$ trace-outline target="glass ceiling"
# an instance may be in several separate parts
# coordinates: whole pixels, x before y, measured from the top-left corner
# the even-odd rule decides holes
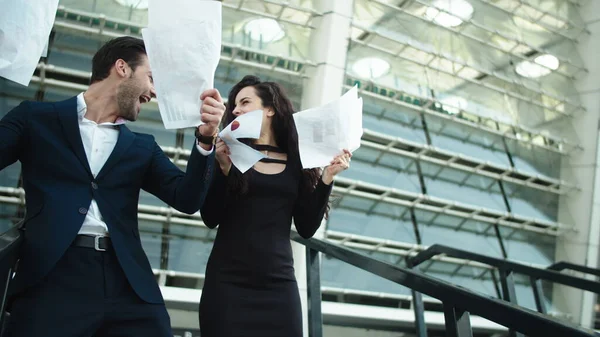
[[[463,111],[502,122],[543,130],[551,122],[560,118],[585,112],[574,91],[573,80],[586,70],[576,51],[575,39],[586,31],[577,8],[578,1],[531,0],[355,0],[348,59],[347,74],[361,80],[376,80],[379,85],[439,100],[457,113]],[[302,65],[311,65],[308,55],[309,41],[315,18],[322,15],[315,10],[311,0],[276,1],[238,0],[225,0],[223,14],[223,45],[239,46],[289,58]],[[147,0],[61,0],[60,4],[70,10],[79,10],[89,14],[101,14],[106,18],[143,28],[147,22]]]
[[[538,128],[558,118],[584,112],[574,89],[573,80],[586,70],[576,51],[575,39],[586,31],[574,2],[565,1],[471,0],[426,0],[404,1],[378,0],[356,0],[348,63],[354,64],[366,57],[377,57],[391,66],[378,77],[365,77],[365,73],[349,67],[348,71],[351,75],[367,79],[392,88],[411,88],[417,94],[427,94],[437,99],[448,100],[459,110],[464,110],[509,123]]]

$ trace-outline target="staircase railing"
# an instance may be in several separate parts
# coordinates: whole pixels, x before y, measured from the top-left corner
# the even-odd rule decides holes
[[[546,314],[547,310],[542,295],[541,279],[547,281],[597,293],[600,293],[600,282],[561,273],[560,269],[572,269],[593,274],[596,270],[574,264],[563,262],[552,265],[545,269],[533,267],[520,263],[454,248],[442,245],[436,244],[412,257],[407,259],[408,266],[413,268],[437,255],[442,254],[446,256],[476,261],[493,267],[497,269],[499,273],[503,299],[516,305],[517,302],[514,279],[514,273],[521,274],[528,276],[533,293],[537,310],[542,314]],[[415,307],[422,306],[422,300],[420,296],[413,294],[413,302]],[[509,336],[514,336],[519,337],[523,335],[509,328]],[[426,333],[418,336],[425,337]],[[418,318],[418,325],[422,324]],[[421,312],[417,315],[422,316]]]
[[[384,262],[347,248],[315,238],[309,239],[303,239],[296,233],[292,233],[293,240],[306,246],[307,264],[308,318],[309,336],[314,337],[323,337],[321,302],[320,271],[319,252],[332,257],[406,287],[419,294],[425,294],[439,300],[443,303],[446,333],[447,337],[460,337],[473,336],[469,315],[474,314],[506,327],[511,331],[515,331],[531,337],[538,336],[567,336],[571,337],[586,336],[600,336],[592,330],[586,329],[522,307],[510,302],[476,293],[464,288],[427,275],[421,272],[401,267]],[[420,328],[425,330],[424,323]]]
[[[306,246],[307,262],[308,304],[308,316],[309,336],[314,337],[323,337],[323,326],[321,304],[320,267],[319,252],[332,257],[411,289],[416,295],[425,294],[441,301],[443,305],[446,333],[447,337],[473,337],[470,321],[470,315],[474,314],[506,327],[511,331],[524,334],[531,337],[542,336],[596,337],[600,336],[592,330],[586,329],[522,307],[510,302],[476,293],[464,288],[427,275],[421,272],[386,263],[350,249],[318,239],[303,239],[296,233],[292,233],[292,239]],[[5,290],[1,305],[3,309],[6,299],[6,291],[17,256],[20,232],[16,227],[0,235],[0,286]],[[573,277],[551,270],[543,270],[549,274],[534,274],[541,278],[550,275],[561,283],[569,285],[583,285],[583,289],[598,291],[594,286],[598,282],[586,283],[578,278],[575,284]],[[418,336],[427,336],[423,320],[420,327],[417,323]],[[427,255],[415,256],[415,262],[424,261],[424,258],[436,250],[432,249]],[[420,302],[421,320],[423,311],[422,302]],[[507,266],[513,266],[511,262],[505,261]]]
[[[407,259],[409,265],[415,267],[437,255],[443,254],[449,257],[453,257],[475,261],[489,265],[499,270],[503,299],[517,304],[516,300],[513,274],[516,273],[525,275],[529,277],[535,300],[538,311],[542,313],[546,313],[546,309],[543,301],[540,294],[542,294],[540,280],[543,280],[597,293],[600,294],[600,282],[570,275],[560,273],[559,270],[564,269],[572,269],[592,274],[600,272],[600,271],[570,263],[562,262],[552,265],[545,269],[538,268],[507,260],[488,256],[442,245],[435,244],[415,256]]]
[[[559,261],[547,267],[547,269],[556,271],[569,270],[577,271],[586,274],[594,275],[600,277],[600,269],[591,268],[586,266],[582,266],[577,264],[575,264],[568,262],[563,261]]]

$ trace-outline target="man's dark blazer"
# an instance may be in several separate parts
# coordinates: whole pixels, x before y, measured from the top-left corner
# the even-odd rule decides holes
[[[94,179],[91,172],[82,143],[78,122],[77,97],[56,103],[24,102],[9,112],[0,122],[0,170],[19,160],[22,165],[23,184],[26,195],[25,239],[23,244],[18,268],[11,293],[16,293],[38,282],[49,272],[71,244],[81,227],[92,199],[96,200],[104,220],[107,224],[117,258],[131,285],[140,298],[150,303],[163,303],[163,299],[140,241],[137,216],[139,194],[141,189],[148,191],[179,211],[191,214],[199,210],[204,200],[214,164],[214,153],[204,157],[194,146],[185,173],[176,167],[162,151],[151,135],[134,133],[121,124],[117,143],[110,157]]]

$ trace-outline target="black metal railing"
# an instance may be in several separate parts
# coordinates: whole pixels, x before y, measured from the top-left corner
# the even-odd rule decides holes
[[[559,261],[547,267],[548,270],[560,271],[565,270],[571,270],[586,274],[594,275],[600,277],[600,269],[597,269],[579,265],[568,262],[563,261]]]
[[[435,256],[442,254],[446,256],[464,259],[483,263],[496,268],[499,274],[502,292],[501,297],[506,301],[517,304],[514,277],[515,273],[524,275],[528,277],[533,293],[537,311],[543,314],[547,314],[547,311],[543,297],[541,282],[543,280],[597,293],[600,293],[600,282],[561,273],[560,270],[565,269],[570,269],[593,274],[598,271],[594,269],[570,263],[562,262],[552,265],[545,269],[534,267],[504,259],[498,258],[454,248],[442,245],[436,244],[421,252],[413,257],[407,258],[407,265],[413,269],[422,263],[429,260]],[[414,307],[422,305],[422,298],[413,296]],[[414,312],[418,315],[417,325],[425,324],[422,321],[423,313]],[[522,335],[515,331],[509,329],[509,336],[521,337]],[[426,334],[419,334],[420,337],[426,336]]]
[[[307,260],[308,302],[308,314],[309,336],[314,337],[323,337],[323,324],[321,306],[320,266],[319,253],[332,257],[411,289],[414,299],[421,299],[421,293],[442,301],[444,311],[446,336],[451,337],[473,336],[469,315],[474,314],[506,327],[512,332],[524,334],[531,337],[540,336],[599,337],[593,330],[586,329],[519,306],[514,303],[478,294],[467,289],[427,275],[418,271],[393,265],[341,246],[318,239],[303,239],[296,233],[292,233],[292,239],[306,246]],[[0,312],[4,312],[8,285],[18,257],[21,233],[16,226],[0,235],[0,288],[4,289]],[[554,270],[547,270],[524,266],[536,270],[532,275],[541,278],[555,280],[560,283],[586,289],[598,289],[591,286],[598,283],[584,279],[592,283],[580,283],[582,279],[577,278],[575,283],[572,276],[562,274]],[[424,320],[424,309],[422,300],[417,300],[414,307],[416,320],[415,325],[419,337],[428,336]],[[417,265],[433,256],[435,252],[451,255],[451,251],[442,246],[434,246],[412,259]],[[523,265],[515,266],[513,262],[501,260],[506,264],[495,263],[502,269],[523,272],[529,269],[521,269]],[[576,269],[571,265],[567,265],[568,269]],[[0,315],[3,322],[4,315]]]
[[[558,320],[549,316],[521,307],[513,303],[499,299],[485,296],[414,270],[393,265],[341,246],[318,239],[304,239],[296,233],[292,233],[293,240],[306,246],[307,262],[308,302],[308,314],[309,336],[314,337],[323,337],[322,323],[319,252],[327,255],[411,289],[415,293],[428,295],[441,301],[444,309],[446,336],[451,337],[464,337],[473,335],[470,323],[470,315],[474,314],[506,327],[510,330],[532,337],[537,336],[567,336],[571,337],[586,336],[600,336],[591,330]],[[424,322],[422,326],[417,326],[417,331],[426,333]]]
[[[561,273],[558,270],[567,268],[591,273],[598,272],[597,270],[569,263],[562,262],[551,266],[545,269],[534,267],[504,259],[498,258],[441,245],[436,244],[421,252],[415,256],[407,259],[409,266],[413,268],[437,255],[442,254],[446,256],[459,258],[484,263],[497,269],[500,275],[503,299],[516,304],[515,288],[513,274],[516,273],[525,275],[529,277],[535,300],[538,311],[542,313],[546,313],[546,309],[543,301],[540,280],[543,280],[568,286],[600,294],[600,282],[570,275]]]

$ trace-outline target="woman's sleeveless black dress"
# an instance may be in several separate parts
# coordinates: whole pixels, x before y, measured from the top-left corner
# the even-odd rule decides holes
[[[248,193],[238,198],[226,198],[227,177],[217,168],[209,191],[201,211],[202,217],[207,226],[213,228],[218,225],[218,231],[206,269],[206,276],[199,311],[201,337],[270,336],[302,337],[301,305],[294,271],[290,237],[292,218],[300,235],[310,237],[316,232],[323,218],[331,188],[320,180],[312,195],[299,199],[299,187],[302,174],[300,167],[293,167],[288,164],[282,172],[277,174],[264,174],[250,168],[248,176]]]

